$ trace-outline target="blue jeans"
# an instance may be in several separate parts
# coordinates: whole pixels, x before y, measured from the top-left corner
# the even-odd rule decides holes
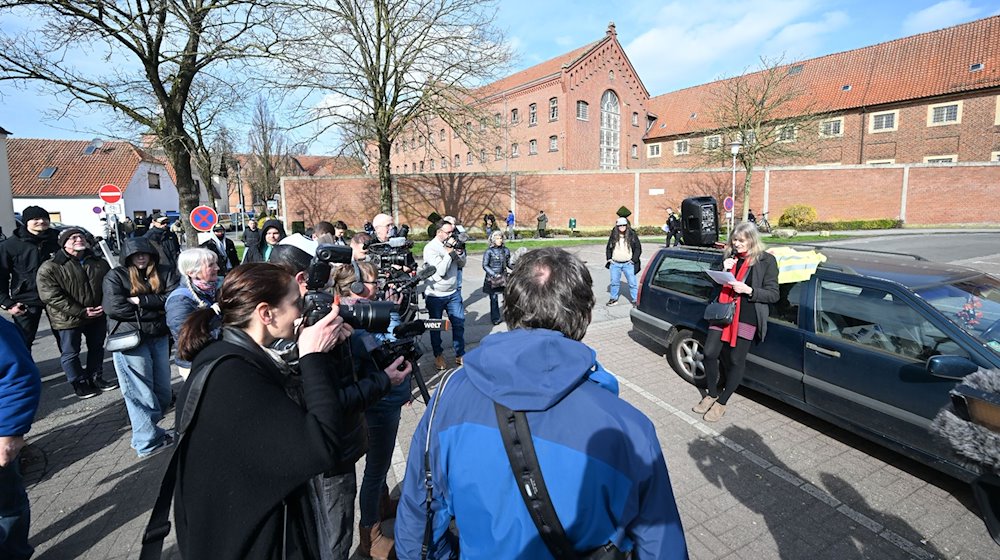
[[[314,483],[318,486],[322,511],[317,522],[321,550],[329,550],[329,559],[345,559],[349,557],[353,540],[354,506],[357,491],[355,471],[351,472],[328,477],[319,474]]]
[[[452,333],[452,341],[456,356],[461,357],[465,354],[464,327],[464,320],[465,314],[460,292],[456,291],[449,295],[441,297],[429,296],[425,297],[429,317],[433,319],[443,319],[443,312],[447,311]],[[441,331],[430,331],[432,351],[435,357],[443,354]]]
[[[632,303],[636,301],[638,293],[638,285],[634,270],[634,266],[632,262],[619,263],[613,261],[610,266],[610,300],[617,300],[619,297],[621,275],[624,274],[628,283]]]
[[[392,388],[388,394],[365,412],[368,429],[368,441],[369,445],[361,488],[359,494],[360,526],[369,527],[380,521],[380,499],[383,493],[388,493],[386,478],[391,462],[401,415],[401,406],[410,399],[410,383],[405,379],[404,382]]]
[[[16,457],[11,464],[0,468],[0,558],[14,560],[27,560],[33,553],[34,549],[28,542],[30,519],[30,507],[23,480],[19,470],[20,457]]]
[[[60,360],[68,380],[71,384],[84,379],[92,379],[101,376],[104,358],[104,347],[107,325],[105,316],[87,321],[79,327],[56,331],[60,342],[61,354]],[[81,347],[81,338],[86,341],[88,353],[86,363],[86,370],[84,370],[80,359]]]
[[[157,425],[164,415],[171,402],[171,376],[169,362],[169,345],[167,336],[149,337],[144,336],[140,345],[133,349],[113,353],[113,361],[132,428],[131,446],[141,456],[150,452],[162,443],[166,431]]]

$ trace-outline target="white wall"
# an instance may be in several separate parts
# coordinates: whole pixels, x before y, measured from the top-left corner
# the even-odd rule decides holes
[[[5,234],[9,236],[13,234],[16,224],[13,213],[12,186],[9,168],[8,155],[6,141],[7,135],[0,132],[0,226]]]
[[[150,215],[154,209],[162,212],[179,210],[179,201],[176,186],[163,165],[146,162],[141,162],[127,187],[119,185],[125,189],[123,200],[125,204],[125,212],[127,216],[133,217],[135,211],[143,211]],[[148,175],[151,171],[160,175],[160,189],[148,189]]]
[[[104,224],[99,218],[103,215],[92,212],[94,207],[102,208],[103,204],[97,196],[95,191],[95,196],[91,198],[14,198],[13,203],[14,210],[21,213],[26,207],[34,205],[42,207],[52,214],[60,212],[61,216],[57,218],[65,224],[83,227],[95,235],[103,236]]]

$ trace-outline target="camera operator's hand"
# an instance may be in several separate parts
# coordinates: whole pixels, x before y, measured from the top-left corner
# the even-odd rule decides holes
[[[394,288],[390,287],[386,290],[383,301],[391,302],[397,305],[401,304],[403,297],[403,293],[397,292]]]
[[[330,313],[311,326],[302,329],[297,342],[300,356],[304,356],[311,353],[328,351],[336,345],[349,337],[353,331],[352,327],[344,322],[339,315],[339,306],[333,306]]]
[[[389,378],[392,385],[395,386],[399,385],[412,370],[412,366],[410,362],[405,360],[405,356],[398,356],[384,371]]]

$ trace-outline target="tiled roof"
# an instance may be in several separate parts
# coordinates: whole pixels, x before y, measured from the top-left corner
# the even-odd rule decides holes
[[[360,162],[353,158],[341,156],[320,156],[298,155],[300,156],[293,156],[305,173],[311,176],[350,175],[360,175],[364,174],[364,168]]]
[[[1000,86],[1000,15],[985,19],[853,50],[788,64],[784,70],[799,66],[798,74],[789,78],[790,83],[804,91],[803,102],[811,102],[824,113],[862,107],[871,108],[892,103],[996,87]],[[709,130],[716,126],[708,118],[708,108],[714,92],[726,82],[718,81],[688,88],[651,98],[648,111],[658,117],[646,137],[651,139]],[[983,64],[977,72],[970,69],[972,64]]]
[[[546,78],[559,75],[564,67],[568,67],[584,56],[603,42],[610,39],[610,35],[602,39],[584,46],[503,78],[481,88],[477,92],[477,97],[486,97],[514,90],[520,87],[538,82]]]
[[[117,184],[124,192],[141,161],[163,164],[164,163],[129,143],[118,141],[107,141],[90,155],[83,153],[91,141],[7,138],[7,142],[13,197],[97,197],[98,188],[107,183]],[[39,174],[47,167],[56,167],[55,173],[48,179],[39,178]]]

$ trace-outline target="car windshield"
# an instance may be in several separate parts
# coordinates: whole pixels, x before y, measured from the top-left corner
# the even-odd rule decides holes
[[[1000,355],[1000,281],[986,274],[944,285],[939,285],[917,290],[917,294],[938,310],[946,317],[965,330],[995,353]]]

